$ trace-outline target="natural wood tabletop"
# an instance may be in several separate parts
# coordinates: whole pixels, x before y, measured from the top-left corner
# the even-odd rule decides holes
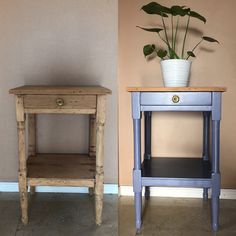
[[[23,87],[19,87],[9,90],[10,95],[11,94],[21,95],[27,94],[25,95],[33,94],[42,95],[47,94],[51,95],[53,94],[62,95],[79,94],[77,95],[83,94],[98,95],[107,94],[111,94],[111,90],[108,89],[100,86],[52,86],[21,86]]]
[[[128,87],[127,90],[129,92],[226,92],[227,88],[225,87]]]

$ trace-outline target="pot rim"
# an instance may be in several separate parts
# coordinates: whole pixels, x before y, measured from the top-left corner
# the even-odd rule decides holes
[[[183,62],[192,63],[192,61],[184,59],[164,59],[166,60],[161,60],[161,64],[162,63],[166,62],[164,61],[168,62],[172,61],[173,62],[178,62],[176,61],[181,62],[179,61]]]

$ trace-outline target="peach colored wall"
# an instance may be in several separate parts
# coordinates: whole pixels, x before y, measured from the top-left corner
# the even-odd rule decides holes
[[[235,11],[236,7],[236,1],[232,0],[220,1],[222,0],[174,1],[168,1],[160,0],[159,3],[169,5],[186,5],[199,12],[207,18],[207,24],[194,20],[193,26],[203,30],[203,34],[217,38],[220,42],[219,46],[211,44],[208,48],[210,52],[202,49],[196,52],[197,58],[193,60],[191,80],[191,86],[218,86],[222,85],[228,87],[228,92],[223,95],[223,117],[221,129],[221,160],[222,180],[224,188],[236,188],[236,149],[235,145],[236,135],[236,108],[235,104],[236,96],[236,29],[235,25],[236,19]],[[120,185],[132,185],[133,150],[132,121],[131,117],[130,96],[126,91],[127,86],[162,86],[160,67],[158,59],[152,61],[146,62],[142,53],[142,48],[145,43],[156,43],[156,38],[155,34],[145,32],[140,30],[135,27],[136,25],[147,26],[153,26],[156,22],[160,22],[157,16],[150,16],[139,10],[142,5],[146,4],[151,1],[137,0],[119,0],[119,67],[118,71],[119,93],[119,181]],[[171,115],[163,113],[158,113],[154,115],[153,143],[152,145],[153,155],[166,156],[197,156],[201,155],[202,133],[202,123],[200,114],[186,114],[178,113]],[[197,42],[196,38],[190,37],[190,46]]]
[[[117,42],[118,0],[0,0],[0,128],[0,181],[16,181],[18,171],[17,140],[14,96],[7,94],[10,88],[26,84],[41,85],[100,85],[110,88],[113,93],[108,97],[107,112],[107,121],[105,131],[105,183],[117,183],[118,177],[117,165],[118,161],[117,120]],[[87,152],[88,138],[88,120],[86,116],[68,115],[52,115],[44,116],[40,115],[38,121],[38,143],[40,152]]]

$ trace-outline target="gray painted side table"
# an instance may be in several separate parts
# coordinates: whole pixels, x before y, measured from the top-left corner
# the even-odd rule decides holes
[[[156,186],[189,187],[203,188],[203,198],[208,199],[208,188],[212,189],[211,205],[212,211],[212,229],[217,232],[219,225],[219,201],[221,181],[220,168],[219,164],[220,158],[220,131],[221,109],[221,98],[222,92],[226,92],[226,88],[220,87],[194,87],[172,88],[155,88],[136,87],[127,89],[132,95],[132,110],[134,141],[134,158],[133,181],[133,187],[135,198],[136,229],[140,231],[142,222],[141,216],[142,210],[142,187],[145,187],[145,196],[147,200],[150,195],[149,186]],[[163,112],[166,111],[179,111],[203,112],[203,154],[201,158],[151,158],[151,118],[152,112]],[[144,152],[144,161],[141,163],[141,124],[142,112],[144,112],[145,121],[144,124],[144,140],[145,145]],[[210,146],[210,119],[212,123],[211,128],[212,136],[211,147]],[[210,147],[212,152],[211,159],[209,156],[209,151]]]

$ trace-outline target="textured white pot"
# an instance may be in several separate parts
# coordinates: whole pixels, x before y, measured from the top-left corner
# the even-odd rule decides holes
[[[182,59],[170,59],[168,60],[162,60],[161,63],[162,74],[164,82],[164,86],[167,87],[186,87],[188,86],[190,71],[191,65],[191,61]]]

